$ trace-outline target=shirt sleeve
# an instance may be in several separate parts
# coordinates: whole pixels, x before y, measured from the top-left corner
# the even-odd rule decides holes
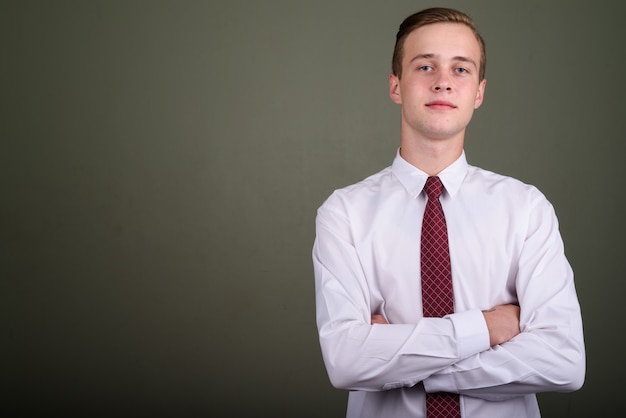
[[[459,361],[447,368],[433,374],[423,382],[426,392],[448,391],[489,400],[499,400],[521,395],[549,391],[574,391],[582,386],[585,374],[585,353],[581,312],[574,284],[573,273],[564,253],[564,247],[558,228],[558,222],[552,206],[537,190],[528,223],[528,231],[519,261],[516,283],[516,290],[520,307],[520,334],[508,342]]]
[[[483,316],[478,310],[449,315],[444,318],[423,318],[416,324],[371,325],[370,294],[367,281],[360,265],[359,258],[351,237],[349,218],[338,201],[324,204],[319,210],[316,220],[316,236],[312,255],[315,275],[317,323],[322,354],[331,383],[338,388],[352,390],[377,391],[413,385],[465,358],[470,358],[489,348],[489,336]]]

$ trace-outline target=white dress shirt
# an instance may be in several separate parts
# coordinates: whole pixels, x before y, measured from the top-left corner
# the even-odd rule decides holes
[[[571,268],[566,258],[553,207],[536,188],[514,179],[468,165],[464,155],[439,174],[445,189],[440,199],[447,221],[456,313],[440,318],[422,318],[420,274],[420,236],[422,219],[427,199],[422,190],[428,175],[405,161],[398,152],[391,166],[358,183],[335,191],[317,211],[316,236],[312,254],[315,274],[317,321],[322,354],[330,380],[335,387],[350,390],[347,417],[425,417],[425,391],[460,393],[462,417],[540,417],[535,393],[546,391],[573,391],[582,385],[585,373],[585,357],[581,315]],[[521,333],[509,342],[491,348],[482,310],[509,303],[519,304]],[[390,324],[370,324],[371,314],[382,314]]]

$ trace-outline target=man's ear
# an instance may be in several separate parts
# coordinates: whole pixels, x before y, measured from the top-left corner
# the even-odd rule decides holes
[[[474,109],[478,109],[481,105],[484,99],[484,95],[486,86],[486,79],[483,79],[479,84],[477,94],[476,96]]]
[[[400,82],[399,77],[394,74],[390,74],[389,79],[389,94],[392,101],[397,104],[402,104],[401,94],[400,89]]]

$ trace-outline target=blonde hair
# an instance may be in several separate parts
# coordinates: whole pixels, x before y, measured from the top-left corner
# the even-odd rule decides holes
[[[392,72],[400,79],[402,71],[403,48],[406,37],[415,30],[423,26],[436,23],[458,23],[463,24],[469,27],[475,35],[480,47],[481,55],[479,73],[479,82],[485,78],[486,58],[486,53],[485,42],[477,30],[474,21],[466,14],[457,10],[448,8],[429,8],[413,14],[407,17],[401,24],[397,33],[392,62]]]

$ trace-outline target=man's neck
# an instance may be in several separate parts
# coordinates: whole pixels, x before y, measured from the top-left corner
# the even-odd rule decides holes
[[[408,162],[419,169],[432,176],[436,175],[453,163],[460,157],[463,151],[463,135],[458,138],[413,141],[402,138],[400,150],[400,155]]]

